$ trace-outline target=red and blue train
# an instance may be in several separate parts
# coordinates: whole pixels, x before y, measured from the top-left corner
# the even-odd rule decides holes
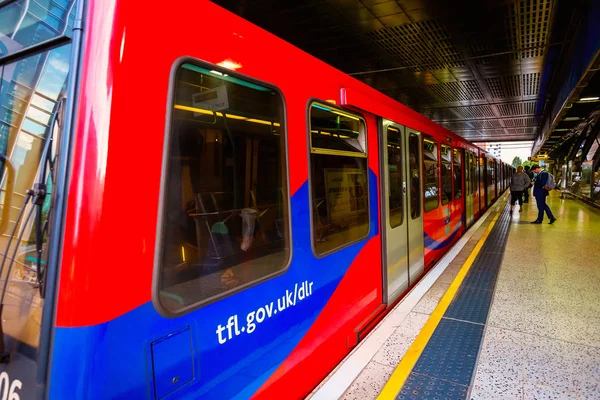
[[[0,4],[0,64],[2,68],[0,138],[1,185],[2,311],[0,395],[11,400],[39,397],[57,399],[148,399],[301,398],[309,393],[420,279],[505,190],[513,168],[418,113],[208,1],[182,0],[170,8],[123,0],[54,0],[42,3],[6,0]]]

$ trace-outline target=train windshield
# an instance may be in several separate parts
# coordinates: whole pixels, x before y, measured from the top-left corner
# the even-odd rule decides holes
[[[0,350],[0,393],[6,398],[31,398],[35,397],[44,292],[45,253],[48,221],[52,212],[52,179],[53,163],[60,137],[61,116],[67,85],[71,53],[69,38],[75,15],[75,0],[33,1],[19,1],[0,3],[0,261],[0,307],[1,315]],[[45,195],[33,194],[30,189],[45,187]],[[45,47],[44,42],[61,39]]]

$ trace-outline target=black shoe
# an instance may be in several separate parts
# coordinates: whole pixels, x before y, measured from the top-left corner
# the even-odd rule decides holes
[[[552,218],[549,223],[549,224],[553,224],[556,220],[556,218]]]
[[[537,221],[532,221],[531,224],[541,224],[542,222],[543,221],[539,221],[535,220]]]

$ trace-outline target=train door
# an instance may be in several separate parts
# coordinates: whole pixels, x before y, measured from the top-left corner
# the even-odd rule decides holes
[[[420,134],[405,128],[388,120],[382,120],[381,149],[381,215],[384,279],[383,292],[384,300],[389,305],[397,299],[423,271],[423,227],[421,207],[421,175]]]
[[[488,182],[487,175],[487,165],[486,158],[484,154],[480,154],[479,159],[479,178],[480,204],[480,208],[482,211],[486,209],[488,204],[487,199],[487,180]]]
[[[470,151],[466,151],[465,181],[465,189],[466,193],[465,197],[466,219],[466,228],[470,227],[473,221],[474,217],[474,208],[473,187],[472,174],[473,160],[473,156]]]
[[[471,173],[472,182],[471,189],[472,190],[471,195],[473,203],[474,214],[472,223],[480,214],[481,207],[480,202],[480,195],[478,187],[479,187],[478,166],[478,157],[476,153],[471,153],[472,160]]]
[[[487,203],[486,203],[488,207],[491,205],[495,197],[495,186],[493,172],[493,160],[486,158],[484,166],[485,170],[486,183],[486,187],[487,197],[486,196]]]

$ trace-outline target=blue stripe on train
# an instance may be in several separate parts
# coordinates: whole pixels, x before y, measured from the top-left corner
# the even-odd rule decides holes
[[[449,237],[441,241],[437,241],[429,236],[425,231],[424,234],[424,246],[429,249],[434,250],[438,250],[443,248],[450,244],[458,233],[460,228],[462,227],[462,219],[455,227]]]
[[[191,327],[194,355],[194,381],[164,398],[198,399],[247,398],[258,389],[281,364],[304,336],[328,301],[352,262],[369,239],[378,234],[377,190],[370,190],[371,230],[366,239],[323,258],[315,258],[311,248],[309,198],[308,187],[306,182],[291,199],[293,258],[289,269],[283,274],[177,318],[165,318],[159,315],[149,302],[115,319],[99,325],[73,328],[57,328],[55,332],[51,372],[50,399],[97,399],[101,398],[122,399],[154,398],[150,343],[185,327]],[[229,316],[238,315],[239,326],[247,329],[246,316],[273,301],[277,309],[277,300],[286,296],[286,290],[294,291],[295,285],[306,281],[314,282],[312,295],[256,325],[253,334],[242,333],[219,345],[216,332],[218,325],[226,326]],[[377,188],[377,177],[369,172],[370,188]],[[107,288],[106,296],[119,296]]]

